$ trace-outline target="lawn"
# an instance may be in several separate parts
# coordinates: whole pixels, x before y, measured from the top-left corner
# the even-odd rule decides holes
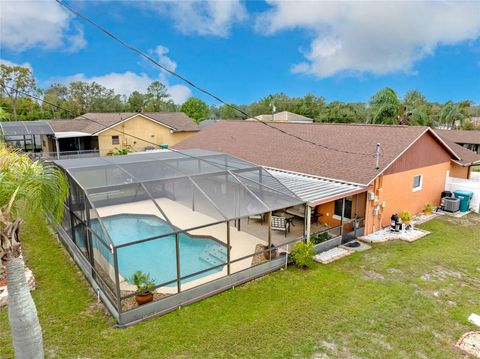
[[[350,256],[327,266],[318,265],[311,271],[301,271],[293,268],[275,273],[166,315],[126,329],[114,329],[112,321],[96,300],[82,276],[60,244],[55,241],[47,228],[36,220],[23,230],[25,251],[29,265],[36,275],[38,287],[33,293],[44,332],[44,342],[47,358],[156,358],[257,357],[280,358],[286,357],[347,358],[444,358],[461,357],[453,345],[462,334],[476,328],[466,320],[470,313],[480,311],[480,216],[470,215],[467,219],[457,220],[441,218],[422,225],[433,234],[413,243],[391,242],[375,246],[371,250]],[[0,309],[0,357],[13,358],[8,329],[7,310]]]

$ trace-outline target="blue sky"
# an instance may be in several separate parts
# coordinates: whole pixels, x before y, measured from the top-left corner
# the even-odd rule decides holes
[[[402,95],[410,89],[417,89],[433,101],[470,99],[480,104],[480,2],[398,2],[394,3],[346,2],[295,2],[289,1],[247,2],[233,1],[190,1],[84,2],[68,1],[70,5],[170,67],[229,102],[248,103],[272,93],[283,92],[292,96],[302,96],[310,91],[329,100],[366,101],[378,89],[389,86]],[[110,39],[90,25],[70,15],[53,1],[1,1],[0,60],[6,63],[26,64],[31,67],[39,84],[44,87],[53,82],[67,83],[72,80],[94,80],[127,95],[134,89],[144,91],[149,82],[158,79],[166,83],[174,99],[180,103],[192,94],[212,103],[216,102],[188,88],[179,81],[163,73]]]

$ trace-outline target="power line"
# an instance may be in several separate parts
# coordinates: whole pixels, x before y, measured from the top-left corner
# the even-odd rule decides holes
[[[41,98],[24,91],[20,90],[4,84],[1,85],[4,89],[7,88],[16,92],[23,95],[44,103],[57,108],[57,109],[65,111],[73,115],[77,118],[81,118],[94,123],[104,126],[104,124],[102,123],[87,117],[83,115],[78,116],[72,111],[68,109],[64,108],[59,105],[52,103]],[[147,143],[158,147],[158,144],[150,141],[128,133],[114,128],[111,129],[122,134]]]
[[[102,123],[87,117],[84,115],[77,116],[74,112],[68,109],[61,107],[60,105],[54,104],[39,97],[33,95],[25,91],[19,90],[13,87],[3,84],[2,86],[4,90],[7,88],[19,94],[26,96],[54,107],[60,110],[65,111],[73,115],[77,118],[81,118],[86,120],[100,125],[103,127],[106,125]],[[111,128],[111,130],[115,131],[122,134],[155,146],[156,148],[160,145],[150,141],[115,128]],[[205,162],[213,165],[218,167],[218,163],[202,158],[201,160]],[[186,156],[193,157],[193,156],[179,150],[175,150],[171,150]],[[241,167],[237,167],[230,164],[229,166],[235,169],[241,169]]]
[[[120,44],[124,47],[134,52],[168,73],[184,82],[195,89],[211,97],[226,106],[240,113],[248,118],[252,118],[258,122],[266,126],[282,133],[296,139],[324,149],[343,153],[375,157],[375,153],[367,153],[344,150],[334,148],[311,141],[277,127],[265,122],[254,116],[250,116],[248,113],[233,105],[228,103],[209,91],[200,87],[185,77],[164,66],[144,52],[126,42],[96,22],[72,8],[61,0],[54,0],[61,6],[78,17],[89,23]]]

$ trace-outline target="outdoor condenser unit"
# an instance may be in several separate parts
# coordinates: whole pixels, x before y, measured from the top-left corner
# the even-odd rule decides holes
[[[444,205],[443,211],[451,212],[453,213],[458,211],[460,206],[460,201],[458,198],[450,197],[445,197],[444,199],[443,197]]]

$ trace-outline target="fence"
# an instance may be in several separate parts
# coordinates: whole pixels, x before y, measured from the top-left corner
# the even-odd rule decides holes
[[[42,152],[32,153],[32,157],[40,159],[69,159],[89,157],[99,157],[99,150],[79,150],[77,151],[62,151],[58,153],[56,152]]]
[[[470,203],[470,209],[475,212],[480,213],[480,179],[475,178],[469,179],[464,179],[452,177],[447,177],[446,181],[445,190],[453,192],[457,190],[462,190],[473,191],[474,195]]]

